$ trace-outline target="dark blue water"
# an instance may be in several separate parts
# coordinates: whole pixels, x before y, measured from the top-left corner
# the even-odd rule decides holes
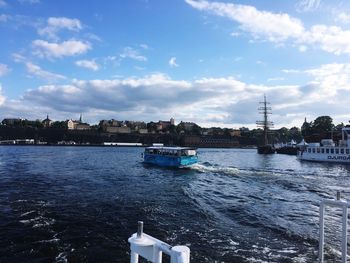
[[[137,230],[137,220],[144,220],[145,232],[173,245],[186,245],[191,248],[191,262],[315,262],[317,258],[318,240],[318,203],[325,198],[334,198],[337,189],[343,191],[343,196],[350,200],[350,168],[343,165],[331,165],[316,163],[299,162],[294,156],[278,155],[258,155],[255,150],[231,149],[199,149],[200,163],[189,169],[168,169],[142,165],[140,157],[143,148],[54,147],[4,147],[0,148],[0,262],[129,262],[128,237]],[[337,257],[340,249],[338,217],[331,216],[326,226],[327,258]]]

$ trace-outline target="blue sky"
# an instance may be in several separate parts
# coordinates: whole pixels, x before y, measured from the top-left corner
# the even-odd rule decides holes
[[[277,127],[301,126],[305,116],[310,121],[321,115],[331,115],[335,123],[348,122],[350,118],[350,62],[350,2],[337,0],[234,1],[175,0],[171,1],[151,0],[116,1],[98,1],[0,0],[0,118],[15,117],[34,119],[44,119],[47,113],[54,120],[77,119],[82,112],[85,122],[96,123],[102,119],[158,121],[173,118],[177,121],[193,121],[204,127],[216,126],[237,128],[243,126],[254,128],[256,120],[260,118],[257,109],[265,93],[274,110],[271,118]]]

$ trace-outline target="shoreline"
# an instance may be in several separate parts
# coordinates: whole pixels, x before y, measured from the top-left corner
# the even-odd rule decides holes
[[[113,145],[93,144],[0,144],[0,147],[6,146],[15,147],[23,146],[28,147],[41,147],[39,146],[48,147],[98,147],[119,148],[119,147],[123,148],[127,147],[138,148],[143,148],[153,146],[151,145]],[[195,148],[199,149],[203,148],[220,149],[255,149],[258,147],[254,146],[244,146],[228,147],[224,147],[203,146],[199,147],[195,147]],[[180,146],[183,147],[192,147],[194,146]],[[164,145],[165,147],[168,145]]]

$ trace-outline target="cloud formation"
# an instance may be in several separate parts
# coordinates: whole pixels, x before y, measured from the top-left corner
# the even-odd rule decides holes
[[[256,39],[266,40],[277,44],[286,43],[289,39],[295,46],[300,46],[299,50],[303,52],[307,50],[307,46],[317,47],[327,52],[338,55],[343,54],[350,54],[350,31],[336,26],[331,26],[319,24],[311,26],[310,29],[306,29],[302,21],[285,13],[275,13],[259,10],[252,6],[220,2],[210,2],[203,0],[184,0],[191,6],[196,9],[214,14],[220,16],[225,17],[238,23],[240,29],[251,34]],[[318,1],[305,1],[311,5],[318,6]]]
[[[27,62],[25,63],[27,71],[30,74],[40,78],[49,82],[54,82],[56,81],[65,79],[65,77],[63,75],[52,73],[48,71],[41,69],[41,67],[30,62]]]
[[[91,49],[91,47],[90,43],[72,39],[73,40],[62,41],[64,42],[58,43],[51,43],[44,40],[33,40],[32,45],[34,50],[34,54],[40,57],[53,58],[58,58],[68,56],[73,56],[85,53],[89,50]]]
[[[22,4],[39,4],[40,2],[40,0],[18,0],[18,2],[20,2]]]
[[[4,76],[10,72],[10,68],[5,64],[1,64],[0,62],[0,77]]]
[[[53,84],[39,86],[38,88],[26,91],[21,101],[17,102],[18,112],[24,107],[30,105],[38,111],[36,116],[41,114],[44,108],[51,115],[60,116],[64,119],[82,112],[90,122],[96,122],[101,119],[112,118],[149,121],[174,117],[179,120],[193,121],[203,126],[215,126],[236,127],[247,126],[251,128],[255,127],[254,122],[260,118],[257,110],[258,102],[262,100],[264,93],[272,104],[273,113],[272,120],[276,123],[276,127],[296,125],[300,126],[304,118],[312,119],[316,118],[315,114],[332,116],[335,122],[345,121],[350,118],[348,111],[348,103],[350,95],[350,64],[334,64],[324,64],[317,68],[312,68],[299,73],[310,77],[311,81],[304,86],[288,85],[259,85],[246,83],[231,77],[223,78],[203,78],[192,81],[174,80],[164,74],[153,74],[138,78],[75,80],[63,85]],[[6,109],[11,108],[13,113],[14,103],[6,100],[0,111],[6,115]],[[34,66],[33,73],[42,71]],[[49,106],[46,101],[50,101]]]
[[[129,47],[125,47],[123,51],[120,55],[120,57],[124,59],[127,58],[132,59],[138,61],[147,61],[147,59],[146,57],[139,54],[139,51],[133,48]]]
[[[50,38],[48,39],[58,40],[58,38],[57,33],[60,31],[64,29],[66,30],[78,32],[82,29],[82,25],[79,19],[72,19],[64,17],[51,17],[47,19],[47,26],[43,28],[38,29],[38,34],[45,37]]]
[[[176,62],[176,57],[171,57],[168,63],[170,67],[179,67],[179,66]]]
[[[338,14],[335,19],[336,21],[346,24],[350,23],[350,14],[344,13],[346,12],[342,12]]]
[[[7,5],[7,4],[4,0],[0,0],[0,8],[8,6]]]
[[[311,11],[315,10],[320,6],[321,0],[299,0],[299,1],[296,6],[298,11],[302,11],[304,12]]]
[[[9,20],[10,16],[9,15],[1,14],[0,17],[0,22],[7,22]]]
[[[95,71],[99,70],[99,65],[93,60],[78,60],[80,61],[76,61],[75,63],[77,66],[89,69]]]

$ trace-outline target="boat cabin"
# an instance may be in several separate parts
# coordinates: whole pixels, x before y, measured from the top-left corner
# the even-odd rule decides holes
[[[197,153],[195,148],[179,147],[149,147],[145,149],[145,154],[157,155],[172,156],[195,156]]]

